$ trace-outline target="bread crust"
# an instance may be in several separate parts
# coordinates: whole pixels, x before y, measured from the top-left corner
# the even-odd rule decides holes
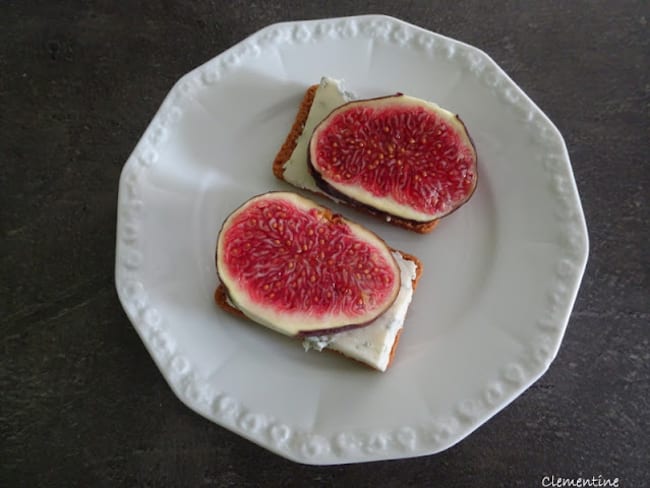
[[[297,144],[298,139],[302,133],[310,111],[317,90],[319,86],[316,84],[309,87],[306,91],[300,104],[295,118],[290,131],[275,158],[273,164],[273,174],[279,179],[286,182],[284,178],[284,166],[291,156]],[[437,226],[439,219],[427,222],[417,222],[386,214],[378,210],[370,208],[362,204],[345,199],[336,198],[343,204],[379,218],[389,223],[411,231],[423,234],[431,232]],[[323,189],[323,195],[330,196]]]
[[[299,106],[294,122],[288,135],[276,156],[273,163],[273,173],[280,180],[285,181],[283,176],[285,163],[289,160],[297,144],[297,140],[302,133],[310,111],[317,90],[320,85],[312,85],[307,89]]]
[[[226,288],[221,284],[219,284],[216,289],[214,295],[215,303],[221,308],[227,312],[237,317],[246,318],[245,314],[242,311],[228,303]],[[391,248],[391,251],[400,253],[403,258],[414,263],[416,267],[416,273],[414,278],[412,281],[413,292],[415,292],[418,283],[422,275],[423,270],[421,261],[414,255],[397,250]],[[387,369],[391,366],[403,331],[402,327],[397,333],[391,349]],[[329,349],[325,349],[331,352],[335,352],[342,355],[345,354]],[[362,363],[372,369],[374,369],[369,365]]]

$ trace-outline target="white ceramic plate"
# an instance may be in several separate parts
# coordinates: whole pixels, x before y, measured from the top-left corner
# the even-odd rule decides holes
[[[387,16],[366,16],[271,25],[183,77],[172,89],[124,167],[119,190],[115,284],[125,311],[175,394],[195,412],[291,460],[312,464],[348,463],[423,455],[442,451],[463,438],[520,394],[544,372],[557,353],[588,257],[587,229],[563,139],[551,122],[487,55],[479,50]],[[370,227],[394,246],[421,257],[425,267],[393,365],[384,375],[334,354],[305,353],[299,343],[224,313],[212,303],[217,282],[213,257],[217,234],[224,217],[251,196],[271,190],[290,188],[272,177],[271,162],[287,133],[305,89],[324,75],[342,79],[359,96],[370,97],[399,91],[434,101],[461,115],[475,141],[479,156],[479,184],[471,201],[446,219],[429,235],[416,235],[346,209],[334,208]]]

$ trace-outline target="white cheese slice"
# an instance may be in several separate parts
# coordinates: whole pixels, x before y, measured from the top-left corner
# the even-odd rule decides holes
[[[320,351],[326,348],[337,351],[351,358],[367,364],[380,371],[385,371],[389,365],[391,351],[398,333],[403,327],[408,308],[413,296],[413,281],[416,276],[416,266],[414,262],[403,258],[399,252],[394,252],[393,254],[401,271],[401,288],[395,301],[387,311],[368,325],[363,327],[324,336],[306,337],[303,342],[303,346],[306,350],[313,349]]]
[[[307,156],[310,138],[315,128],[331,111],[349,101],[354,99],[353,95],[344,90],[342,81],[326,77],[322,77],[320,84],[315,93],[314,99],[302,132],[298,138],[296,145],[290,157],[283,166],[283,177],[286,182],[303,189],[322,194],[325,194],[316,184],[308,169]]]

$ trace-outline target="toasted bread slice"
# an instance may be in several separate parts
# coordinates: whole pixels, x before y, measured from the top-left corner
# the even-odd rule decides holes
[[[306,350],[311,348],[319,350],[326,349],[346,356],[379,371],[385,371],[392,364],[403,329],[406,315],[405,309],[400,323],[385,331],[385,322],[379,323],[378,320],[361,328],[331,334],[325,338],[319,337],[311,339],[307,338],[302,342]],[[399,256],[403,262],[408,264],[411,269],[409,286],[405,286],[409,302],[422,275],[422,263],[416,256],[392,249],[394,255]],[[219,307],[236,316],[244,318],[246,317],[242,311],[235,307],[228,297],[225,287],[220,284],[216,289],[214,296],[215,301]],[[359,344],[371,343],[365,347],[379,349],[380,353],[373,357],[368,354],[359,354],[357,351]],[[385,313],[392,313],[390,309]],[[408,302],[404,305],[408,308]]]
[[[279,179],[292,185],[330,198],[340,203],[380,218],[394,225],[419,233],[429,233],[437,226],[438,219],[426,222],[417,222],[390,215],[355,201],[332,196],[318,186],[309,173],[306,161],[290,161],[303,134],[308,143],[311,133],[307,134],[304,130],[313,131],[314,120],[308,125],[308,120],[319,87],[324,87],[337,81],[324,78],[321,84],[312,85],[307,90],[299,106],[294,122],[288,135],[276,156],[273,163],[273,173]],[[341,104],[350,99],[350,95],[346,92],[339,91]],[[293,169],[304,164],[304,170],[298,178]],[[329,114],[328,107],[318,107],[324,115]],[[294,165],[291,172],[287,170],[290,163]],[[321,121],[316,119],[315,124]],[[332,109],[337,107],[332,105]]]

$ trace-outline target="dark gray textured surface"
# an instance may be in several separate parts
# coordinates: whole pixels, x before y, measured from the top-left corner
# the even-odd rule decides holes
[[[137,5],[97,0],[52,2],[4,1],[0,5],[0,324],[0,486],[406,486],[540,486],[543,475],[619,478],[619,486],[647,487],[650,438],[650,311],[648,197],[650,191],[648,3],[643,1],[543,2],[390,2],[381,0],[355,7],[353,1],[338,2],[336,7],[303,6],[303,2],[260,1],[236,8],[227,2],[161,0]],[[590,260],[563,345],[548,373],[513,404],[457,446],[439,455],[407,460],[323,468],[298,465],[277,457],[192,413],[174,397],[122,311],[113,288],[114,242],[118,178],[123,164],[171,85],[182,75],[270,22],[383,12],[477,46],[488,52],[552,119],[566,139],[587,218],[591,245]]]

